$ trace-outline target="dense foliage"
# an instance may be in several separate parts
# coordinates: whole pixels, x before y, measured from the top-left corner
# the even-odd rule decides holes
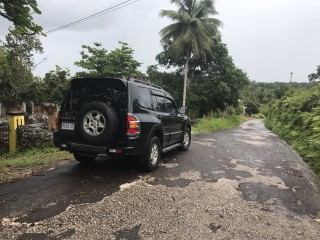
[[[208,56],[206,61],[193,58],[190,62],[189,74],[190,78],[188,91],[189,97],[187,100],[187,104],[191,116],[196,117],[207,115],[211,112],[220,111],[224,111],[229,106],[237,107],[239,104],[240,94],[240,90],[249,83],[247,75],[240,69],[235,66],[231,57],[229,56],[227,48],[225,44],[219,43],[215,47],[211,56]],[[178,103],[178,104],[182,104],[182,96],[181,87],[183,84],[181,67],[176,72],[168,73],[158,71],[155,66],[150,66],[148,72],[148,74],[152,82],[161,86],[172,94]]]
[[[15,100],[20,100],[27,93],[32,89],[33,76],[32,71],[35,65],[33,59],[34,53],[42,53],[43,51],[42,45],[38,38],[30,35],[25,34],[20,31],[16,29],[11,29],[6,37],[6,41],[1,44],[0,45],[0,101]]]
[[[314,73],[310,73],[312,74],[308,75],[309,81],[311,82],[315,81],[320,80],[320,65],[318,66],[317,67],[317,71]]]
[[[251,81],[249,85],[245,86],[241,91],[240,95],[241,103],[247,107],[246,112],[247,114],[252,115],[261,112],[264,114],[266,113],[266,108],[265,106],[273,100],[281,99],[285,94],[286,92],[290,90],[289,83],[279,82],[265,83],[261,82],[257,82]],[[316,83],[302,83],[293,82],[291,85],[291,89],[300,91],[301,90],[310,88],[316,85]]]
[[[70,81],[70,73],[68,69],[62,69],[62,68],[58,66],[57,65],[55,70],[51,70],[47,73],[46,73],[44,79],[43,77],[44,93],[47,95],[43,97],[46,102],[61,102],[67,91],[69,87]]]
[[[281,137],[293,145],[294,148],[298,150],[301,155],[320,173],[320,86],[317,86],[310,89],[299,91],[289,91],[281,100],[275,100],[271,102],[267,116],[266,126]]]
[[[143,75],[138,69],[142,64],[133,58],[134,50],[128,46],[128,44],[123,42],[119,42],[121,48],[117,48],[109,52],[105,49],[104,49],[100,43],[94,43],[93,47],[86,45],[81,46],[84,50],[80,52],[82,60],[75,62],[75,66],[76,65],[87,70],[84,72],[79,72],[75,75],[80,76],[103,77],[115,77],[119,78],[126,77],[142,77]]]
[[[38,8],[37,1],[35,0],[0,0],[0,16],[1,16],[7,19],[13,23],[16,28],[20,31],[28,34],[32,34],[41,33],[42,29],[42,27],[38,25],[33,22],[33,15],[34,13],[39,14],[41,14],[41,12]]]
[[[87,51],[81,51],[81,55],[82,59],[75,63],[88,71],[82,72],[78,72],[72,77],[68,69],[64,69],[57,65],[54,70],[48,71],[43,78],[33,76],[32,71],[36,66],[33,57],[34,53],[42,53],[42,47],[41,43],[36,37],[23,33],[15,28],[9,32],[4,43],[0,44],[0,102],[30,101],[39,102],[53,102],[60,103],[62,100],[69,86],[71,78],[82,76],[105,77],[140,77],[144,75],[136,69],[142,64],[133,58],[134,50],[129,47],[127,43],[120,42],[120,47],[109,52],[103,48],[96,42],[93,47],[84,45],[83,49]]]

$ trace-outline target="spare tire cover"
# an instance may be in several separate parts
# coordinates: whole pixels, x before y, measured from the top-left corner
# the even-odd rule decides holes
[[[91,102],[86,104],[80,109],[77,124],[77,131],[81,139],[90,144],[102,144],[113,139],[118,129],[118,118],[116,113],[112,107],[104,103],[100,102]]]

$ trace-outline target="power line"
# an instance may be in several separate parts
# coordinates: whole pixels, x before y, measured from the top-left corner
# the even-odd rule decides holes
[[[125,1],[108,8],[91,15],[73,22],[67,24],[57,28],[45,32],[45,34],[48,34],[56,32],[76,25],[93,19],[101,16],[127,6],[137,2],[141,0],[127,0]]]

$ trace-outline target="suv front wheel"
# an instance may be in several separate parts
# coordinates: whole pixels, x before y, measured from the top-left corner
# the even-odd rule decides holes
[[[191,141],[191,133],[190,129],[186,127],[182,135],[181,144],[181,146],[179,148],[180,150],[185,151],[189,148]]]
[[[161,152],[161,146],[160,141],[158,137],[154,136],[150,141],[148,145],[148,149],[147,154],[142,157],[143,162],[145,170],[150,172],[156,170],[159,164]]]

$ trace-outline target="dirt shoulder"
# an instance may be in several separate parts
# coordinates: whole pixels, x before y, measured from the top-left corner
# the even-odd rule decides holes
[[[40,175],[47,171],[51,170],[55,168],[63,165],[68,162],[73,160],[73,156],[68,152],[64,152],[51,148],[32,150],[22,153],[17,153],[9,155],[4,156],[0,158],[0,183],[13,182],[24,178],[28,176],[36,175]]]

